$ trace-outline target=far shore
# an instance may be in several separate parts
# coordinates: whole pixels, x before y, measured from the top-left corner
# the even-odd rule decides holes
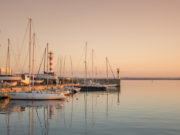
[[[121,80],[180,80],[180,77],[122,77]]]

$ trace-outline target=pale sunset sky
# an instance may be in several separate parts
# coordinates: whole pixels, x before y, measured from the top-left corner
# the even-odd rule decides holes
[[[180,0],[0,0],[0,67],[4,67],[7,53],[7,39],[10,38],[11,42],[11,60],[12,70],[15,72],[28,71],[28,32],[27,30],[28,18],[32,17],[33,23],[33,30],[37,36],[36,59],[35,57],[36,66],[36,70],[38,69],[46,43],[48,42],[50,46],[50,50],[54,51],[54,70],[57,71],[58,63],[57,65],[58,57],[66,57],[66,71],[70,70],[70,63],[69,56],[72,56],[74,72],[77,77],[80,73],[79,72],[84,70],[84,48],[86,40],[88,44],[88,70],[91,71],[91,53],[92,47],[95,51],[94,58],[94,64],[97,69],[99,76],[103,76],[106,70],[105,59],[106,55],[108,58],[114,71],[119,68],[123,77],[180,77]]]

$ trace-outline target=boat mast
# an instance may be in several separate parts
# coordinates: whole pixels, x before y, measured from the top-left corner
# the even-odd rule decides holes
[[[63,57],[61,55],[60,60],[60,76],[62,79],[62,69]]]
[[[35,36],[36,36],[34,32],[33,34],[33,56],[32,60],[33,58],[32,63],[32,73],[33,77],[32,75],[33,80],[32,85],[34,90],[34,65],[35,59],[34,61],[35,49]]]
[[[46,48],[47,54],[46,52],[47,56],[47,74],[46,72],[47,76],[46,75],[47,78],[47,89],[48,87],[48,46],[49,46],[47,42],[47,47]]]
[[[87,43],[86,41],[85,48],[85,76],[84,83],[86,83],[87,79]]]
[[[106,56],[106,73],[107,79],[106,77],[107,81],[108,81],[109,76],[108,75],[108,58]]]
[[[94,80],[94,50],[92,48],[92,83]]]
[[[72,59],[70,55],[71,67],[71,73],[72,85],[73,83],[73,72]]]
[[[45,47],[44,56],[44,73],[45,73],[46,61],[46,49]]]
[[[66,56],[64,57],[63,70],[63,84],[65,84],[65,66]]]
[[[97,84],[97,67],[95,67],[95,77],[96,79],[95,80]]]
[[[32,20],[33,19],[29,18],[29,89],[32,89],[30,88],[31,82],[31,47],[32,41],[31,43],[32,37],[31,33],[32,25]]]
[[[8,69],[10,74],[10,39],[8,39],[8,47],[7,54],[6,67],[6,76],[8,73]]]
[[[31,41],[32,37],[31,33],[32,25],[32,20],[33,19],[29,18],[29,27],[30,25],[29,30],[29,76],[31,73]]]
[[[49,65],[48,67],[49,61],[48,55],[49,51],[48,48],[49,44],[47,42],[47,54],[46,52],[47,56],[47,74],[49,71]]]

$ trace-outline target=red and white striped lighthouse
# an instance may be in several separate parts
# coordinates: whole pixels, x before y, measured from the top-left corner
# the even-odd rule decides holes
[[[49,65],[49,71],[52,72],[53,72],[53,53],[51,52],[49,52],[49,63],[50,67]]]

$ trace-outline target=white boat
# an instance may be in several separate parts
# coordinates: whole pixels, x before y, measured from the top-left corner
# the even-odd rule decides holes
[[[21,79],[21,77],[14,76],[10,75],[0,75],[0,81],[2,81],[7,82],[5,81],[9,82],[16,81],[20,81]]]
[[[107,87],[104,85],[102,85],[98,83],[87,83],[83,84],[77,87],[80,87],[81,89],[81,91],[106,91]]]
[[[37,84],[41,84],[45,81],[41,80],[34,80],[34,83]]]
[[[17,86],[17,82],[7,82],[4,84],[10,87],[12,87]]]
[[[115,84],[105,84],[104,86],[108,87],[106,88],[113,87],[117,87],[119,85]]]
[[[76,87],[72,86],[65,86],[64,89],[64,91],[69,91],[73,93],[75,93],[80,92],[81,88]]]
[[[0,79],[1,85],[9,86],[12,87],[17,85],[17,83],[21,78],[16,76],[8,75],[0,75]]]
[[[24,74],[20,77],[22,77],[21,81],[21,85],[29,85],[30,83],[30,76],[29,78],[28,74]]]
[[[8,43],[7,56],[6,64],[6,68],[1,67],[0,70],[0,81],[2,85],[8,86],[12,87],[10,86],[16,86],[18,81],[22,80],[20,79],[22,78],[15,75],[12,75],[12,71],[10,67],[10,39],[8,39]]]
[[[8,93],[9,98],[15,100],[64,100],[66,98],[62,92],[57,92],[56,90],[56,92],[48,90],[40,91],[32,90],[34,91],[24,91],[13,93]]]

